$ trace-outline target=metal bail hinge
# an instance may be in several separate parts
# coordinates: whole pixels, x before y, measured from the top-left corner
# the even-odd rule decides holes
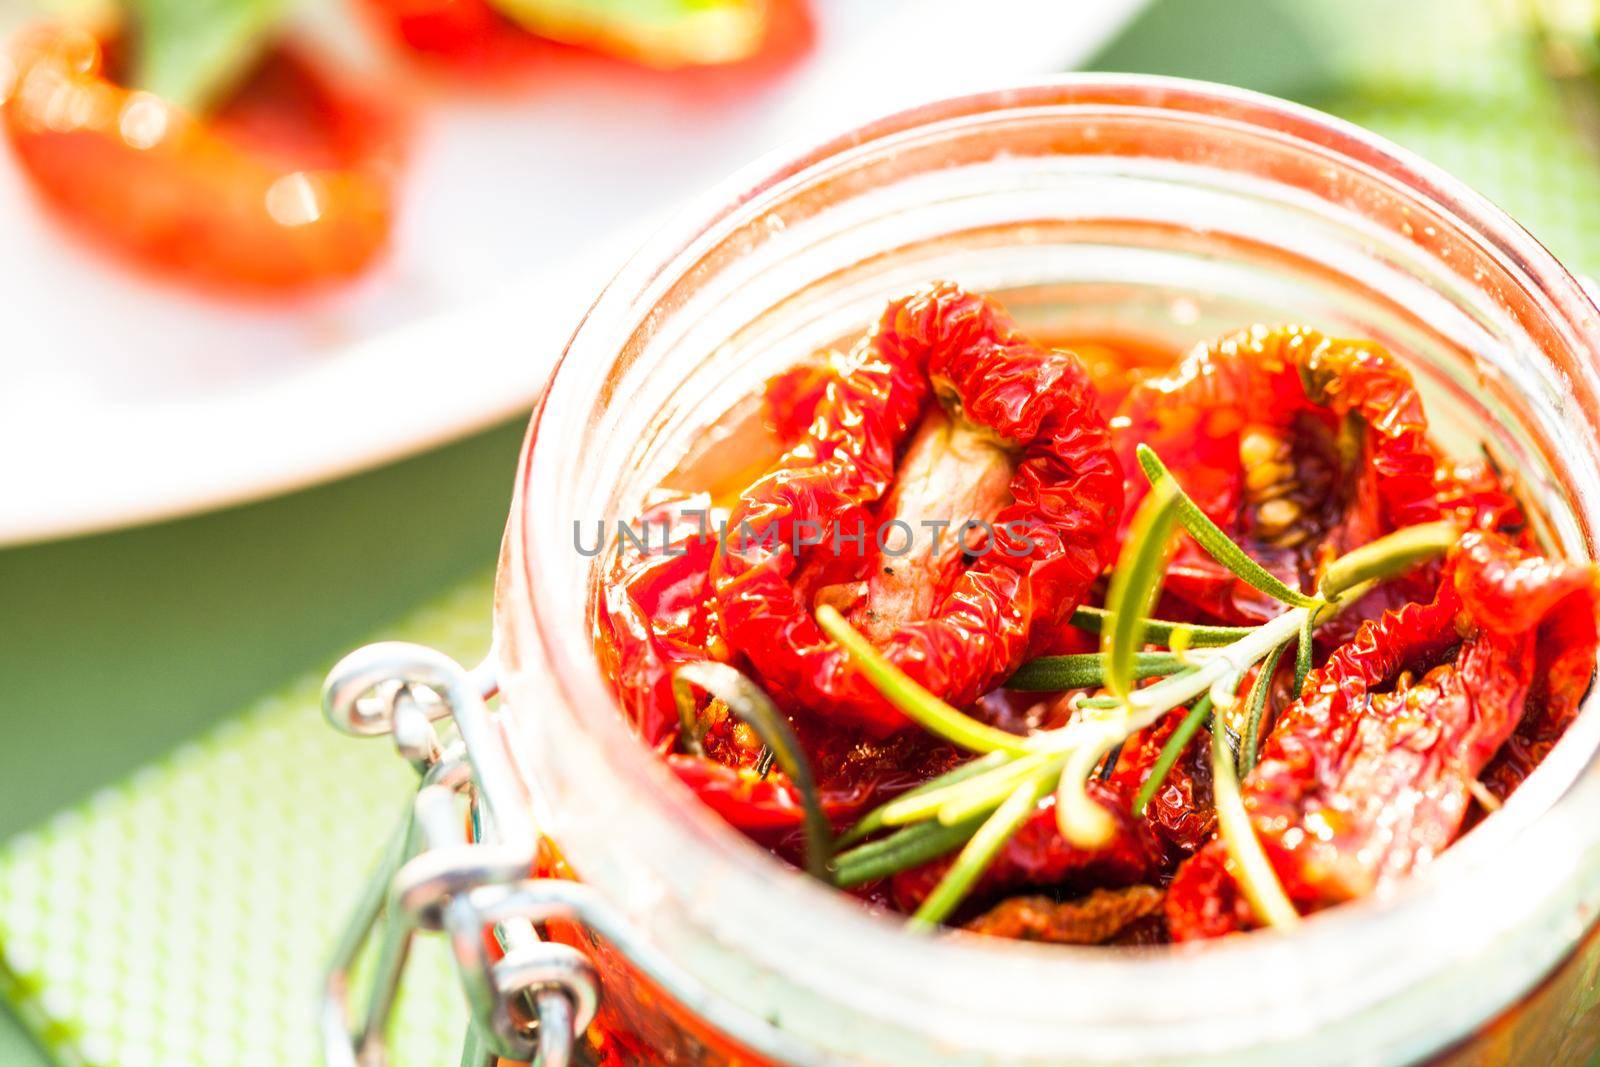
[[[533,924],[557,917],[583,919],[590,893],[575,882],[531,879],[537,835],[485,703],[496,691],[490,670],[469,671],[433,649],[402,643],[379,643],[349,654],[331,671],[323,690],[324,714],[337,729],[356,736],[392,736],[399,752],[420,771],[421,783],[349,923],[327,975],[321,1018],[325,1061],[332,1067],[382,1067],[387,1061],[386,1033],[412,938],[423,929],[447,935],[472,1015],[463,1067],[483,1067],[499,1057],[565,1067],[597,1008],[598,984],[591,962],[574,948],[541,940]],[[364,1012],[352,1014],[352,974],[371,945],[376,951]],[[505,954],[493,960],[485,936],[492,929]],[[468,806],[478,833],[467,839]]]

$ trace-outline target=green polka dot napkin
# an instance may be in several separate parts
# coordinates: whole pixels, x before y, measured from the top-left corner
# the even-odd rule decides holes
[[[317,712],[319,678],[307,677],[203,738],[11,843],[0,857],[0,987],[39,1038],[65,1064],[99,1067],[174,1067],[192,1064],[299,1067],[319,1060],[314,1012],[321,971],[345,915],[412,786],[411,775],[386,742],[359,743],[333,734]],[[1185,60],[1204,50],[1211,75],[1251,84],[1251,58],[1297,34],[1297,48],[1319,59],[1316,81],[1285,90],[1410,146],[1468,181],[1515,215],[1575,269],[1600,274],[1600,162],[1540,70],[1524,38],[1509,27],[1501,5],[1465,0],[1309,0],[1275,7],[1273,41],[1257,40],[1237,18],[1231,30],[1210,21],[1223,0],[1167,0],[1167,7],[1201,20],[1191,27],[1166,27],[1164,55],[1156,33],[1119,42],[1105,66],[1191,73]],[[466,1013],[440,944],[424,938],[410,967],[398,1024],[402,1063],[456,1063]],[[484,577],[382,635],[434,644],[469,662],[486,648],[490,584]]]
[[[414,774],[385,740],[357,741],[335,733],[319,715],[320,676],[306,676],[246,713],[10,843],[0,861],[0,985],[37,1038],[64,1064],[92,1067],[308,1067],[320,1061],[315,1005],[322,973],[345,919],[416,783]],[[398,1064],[434,1065],[458,1062],[466,1014],[448,957],[438,939],[421,938],[414,952],[397,1021]],[[468,584],[383,635],[426,643],[471,663],[488,648],[491,586],[487,576]]]

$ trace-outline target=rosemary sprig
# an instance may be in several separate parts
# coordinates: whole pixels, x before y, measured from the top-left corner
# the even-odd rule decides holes
[[[1213,772],[1220,832],[1245,893],[1266,923],[1285,926],[1298,920],[1253,832],[1240,792],[1238,774],[1254,766],[1272,676],[1291,641],[1310,649],[1310,632],[1366,593],[1371,584],[1449,549],[1459,532],[1443,523],[1407,528],[1375,541],[1329,564],[1315,597],[1291,589],[1256,563],[1201,513],[1151,451],[1141,448],[1140,460],[1153,486],[1115,570],[1105,609],[1079,609],[1073,622],[1102,636],[1101,653],[1042,658],[1025,665],[1007,682],[1010,688],[1047,691],[1105,686],[1111,693],[1075,700],[1072,722],[1024,739],[981,723],[929,694],[885,659],[832,608],[819,608],[818,622],[891,703],[932,733],[982,756],[872,811],[843,837],[856,846],[834,858],[833,875],[838,885],[857,885],[962,849],[938,887],[911,921],[920,929],[940,921],[957,908],[998,852],[1046,794],[1057,793],[1056,818],[1065,837],[1086,849],[1101,846],[1115,830],[1115,819],[1089,792],[1089,781],[1110,752],[1176,708],[1191,704],[1135,798],[1135,812],[1142,812],[1204,721],[1211,719]],[[1212,556],[1241,579],[1291,606],[1280,615],[1255,627],[1201,627],[1152,619],[1149,613],[1159,594],[1172,528],[1180,523]],[[1236,706],[1241,679],[1260,664],[1247,700],[1245,727],[1232,744],[1219,712]],[[1165,644],[1170,651],[1144,651],[1145,643]],[[1141,689],[1133,683],[1148,677],[1160,680]]]
[[[1024,664],[1005,683],[1006,688],[1021,691],[1054,691],[1098,687],[1105,684],[1110,669],[1105,653],[1076,653],[1072,654],[1038,657]],[[1132,677],[1137,680],[1169,675],[1187,666],[1193,657],[1169,652],[1140,651],[1135,654],[1132,666]]]
[[[995,752],[962,764],[911,789],[892,800],[872,810],[847,832],[838,838],[836,843],[839,848],[845,848],[891,825],[886,819],[887,811],[898,802],[909,800],[972,778],[986,771],[1005,765],[1009,760],[1004,752]]]
[[[1440,555],[1459,542],[1462,530],[1455,524],[1446,520],[1406,527],[1352,550],[1330,563],[1324,571],[1319,585],[1324,597],[1330,599],[1354,589],[1362,584],[1397,574],[1416,564]]]
[[[1178,520],[1207,553],[1242,580],[1267,595],[1293,606],[1303,608],[1318,608],[1326,602],[1321,598],[1309,596],[1288,586],[1262,567],[1224,533],[1182,489],[1153,450],[1142,444],[1137,448],[1137,458],[1153,489],[1163,484],[1171,485],[1175,494]]]
[[[1270,693],[1273,678],[1286,647],[1280,645],[1262,661],[1248,697],[1246,722],[1239,762],[1239,774],[1241,778],[1248,776],[1256,764],[1264,710]]]
[[[1101,804],[1089,795],[1087,786],[1094,769],[1113,745],[1121,743],[1129,735],[1117,720],[1123,717],[1108,715],[1094,726],[1099,726],[1068,755],[1056,785],[1056,822],[1063,837],[1077,847],[1095,851],[1110,843],[1116,833],[1117,823]]]
[[[1301,918],[1284,891],[1255,833],[1244,805],[1233,760],[1227,750],[1220,718],[1214,715],[1212,733],[1213,792],[1220,836],[1233,862],[1235,879],[1262,923],[1281,929],[1297,926]]]
[[[753,730],[800,794],[804,810],[806,871],[821,880],[829,879],[829,863],[834,848],[832,826],[822,808],[814,777],[803,750],[788,721],[763,690],[735,668],[715,661],[698,661],[681,665],[672,674],[672,687],[681,720],[688,724],[694,723],[694,689],[698,688],[723,701],[727,707]]]
[[[1306,612],[1297,642],[1294,689],[1296,695],[1300,692],[1312,668],[1314,659],[1314,630],[1317,622],[1316,613]]]
[[[1022,779],[1044,770],[1052,762],[1060,762],[1059,754],[1034,753],[1006,760],[994,768],[966,779],[913,795],[900,797],[884,806],[882,818],[885,825],[896,826],[931,818],[949,824],[998,806]]]
[[[919,866],[952,852],[969,840],[987,818],[980,816],[966,823],[950,825],[929,821],[907,826],[888,836],[859,846],[836,856],[832,864],[834,884],[842,888],[849,888]]]
[[[1154,605],[1171,555],[1171,535],[1176,524],[1178,499],[1175,481],[1167,478],[1153,485],[1131,520],[1124,549],[1112,574],[1107,597],[1110,624],[1102,634],[1101,648],[1106,660],[1105,683],[1111,695],[1125,701],[1133,689],[1135,657],[1144,643],[1145,620]]]
[[[998,852],[1033,811],[1039,800],[1048,790],[1048,778],[1040,775],[1018,786],[992,815],[977,828],[943,878],[915,912],[908,924],[911,929],[928,930],[940,923],[959,905]]]
[[[1203,648],[1226,645],[1247,634],[1252,627],[1203,625],[1148,618],[1144,621],[1146,643],[1172,647],[1181,643],[1183,647]],[[1071,615],[1070,621],[1073,626],[1091,633],[1100,634],[1111,617],[1106,609],[1080,605]]]

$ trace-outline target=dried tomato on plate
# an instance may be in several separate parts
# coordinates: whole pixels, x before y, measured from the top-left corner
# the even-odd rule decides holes
[[[99,40],[84,31],[46,27],[25,33],[10,52],[14,78],[0,110],[0,121],[25,174],[41,198],[88,239],[156,272],[213,289],[262,294],[292,293],[351,278],[368,268],[390,239],[403,124],[390,105],[348,83],[288,45],[272,51],[223,104],[206,117],[120,83]]]
[[[650,69],[716,74],[753,68],[755,72],[787,63],[808,48],[813,33],[804,0],[718,0],[629,6],[595,0],[363,0],[363,5],[377,27],[417,57],[475,83],[501,81],[564,65],[571,56],[563,46],[573,46]]]

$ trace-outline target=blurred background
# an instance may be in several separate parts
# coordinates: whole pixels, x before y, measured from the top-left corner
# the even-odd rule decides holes
[[[1600,272],[1600,0],[667,0],[0,0],[0,518],[0,912],[0,1064],[315,1063],[311,998],[338,924],[409,785],[389,748],[341,741],[319,724],[316,681],[341,652],[380,635],[430,641],[471,662],[487,648],[489,582],[526,415],[576,319],[631,248],[674,210],[759,155],[912,102],[1000,81],[1074,69],[1151,72],[1223,81],[1304,102],[1380,132],[1448,169],[1508,210],[1576,271]],[[407,990],[407,1063],[454,1062],[464,1017],[444,963],[424,957]]]

